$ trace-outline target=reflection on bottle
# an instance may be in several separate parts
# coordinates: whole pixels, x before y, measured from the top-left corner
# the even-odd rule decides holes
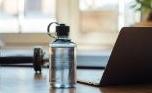
[[[50,88],[50,89],[49,93],[76,93],[76,88]]]
[[[42,73],[35,73],[34,75],[34,79],[37,80],[42,80],[43,78],[43,77]]]

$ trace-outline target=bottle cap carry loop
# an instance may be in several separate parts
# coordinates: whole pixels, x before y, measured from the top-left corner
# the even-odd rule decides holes
[[[51,28],[52,24],[56,24],[59,25],[59,23],[57,22],[52,22],[48,25],[47,29],[47,33],[50,37],[54,38],[58,38],[57,37],[56,35],[52,35],[52,33],[50,33],[50,26]]]

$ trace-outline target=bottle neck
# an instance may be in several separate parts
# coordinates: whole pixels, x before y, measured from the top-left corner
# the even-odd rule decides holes
[[[67,40],[69,40],[69,37],[67,36],[59,36],[58,39]]]

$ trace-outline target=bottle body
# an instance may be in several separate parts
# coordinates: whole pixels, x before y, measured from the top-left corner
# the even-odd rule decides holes
[[[72,41],[59,39],[55,41],[51,44],[50,45],[49,49],[50,51],[50,57],[49,61],[50,59],[49,74],[49,79],[51,87],[58,88],[66,88],[75,87],[76,81],[76,65],[75,54],[75,50],[76,44],[75,44],[71,42]]]

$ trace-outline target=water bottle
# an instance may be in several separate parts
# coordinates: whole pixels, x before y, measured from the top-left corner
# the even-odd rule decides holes
[[[48,35],[56,39],[51,43],[49,45],[49,52],[50,56],[49,61],[50,61],[49,70],[49,78],[50,86],[53,88],[70,88],[75,87],[76,83],[76,67],[75,54],[75,50],[76,44],[72,42],[70,38],[69,37],[69,26],[64,25],[66,24],[61,24],[55,23],[57,24],[56,29],[56,37],[51,35],[49,32],[49,30],[50,26],[54,23],[50,23],[48,27]]]

